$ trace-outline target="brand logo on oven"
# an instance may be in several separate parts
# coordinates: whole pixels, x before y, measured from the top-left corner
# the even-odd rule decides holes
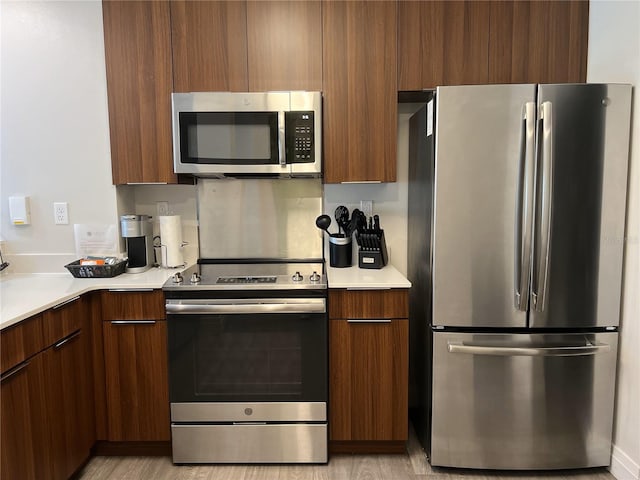
[[[253,413],[253,409],[251,408],[245,408],[244,411],[244,413],[248,416],[252,415]]]

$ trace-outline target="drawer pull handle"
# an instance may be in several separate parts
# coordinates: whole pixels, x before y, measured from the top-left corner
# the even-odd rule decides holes
[[[392,319],[360,319],[352,318],[347,320],[348,323],[391,323]]]
[[[81,331],[82,330],[77,330],[77,331],[71,334],[57,343],[53,346],[54,350],[57,350],[70,341],[76,338],[80,335]]]
[[[74,302],[79,299],[80,299],[80,296],[77,296],[72,298],[58,304],[52,307],[54,310],[62,307],[70,303]]]
[[[25,361],[10,370],[0,377],[0,382],[3,382],[21,371],[29,365],[30,361]]]
[[[119,326],[134,325],[151,325],[156,323],[156,320],[116,320],[109,322],[113,325]]]
[[[130,289],[124,288],[121,288],[117,289],[110,289],[107,291],[112,292],[151,292],[155,289],[151,288],[128,288]]]

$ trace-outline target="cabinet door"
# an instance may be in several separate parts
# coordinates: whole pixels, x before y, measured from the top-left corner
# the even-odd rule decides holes
[[[50,448],[53,459],[52,466],[54,478],[67,479],[88,459],[94,440],[94,416],[93,393],[91,383],[91,364],[88,354],[89,336],[86,330],[79,330],[62,339],[44,352],[46,380],[45,380],[48,402],[47,408],[49,413],[52,443]]]
[[[171,26],[172,34],[174,87],[176,92],[215,91],[248,91],[247,70],[247,20],[246,3],[242,1],[192,1],[174,0],[170,2],[171,10]]]
[[[247,34],[249,91],[295,90],[322,91],[322,3],[318,0],[302,1],[247,1]]]
[[[1,432],[0,445],[0,478],[8,480],[55,479],[51,467],[52,463],[49,416],[47,414],[47,405],[43,355],[39,354],[9,370],[3,374],[0,387],[0,428]]]
[[[335,183],[355,181],[371,181],[392,182],[396,180],[397,108],[397,5],[395,1],[328,1],[323,3],[323,96],[324,178],[326,183]]]
[[[108,441],[168,441],[170,437],[166,327],[166,321],[144,320],[121,321],[103,321],[108,427]]]
[[[138,183],[177,183],[177,176],[173,173],[171,113],[172,72],[171,67],[171,40],[169,6],[168,2],[142,1],[103,1],[103,14],[110,129],[113,184]]]
[[[330,441],[406,441],[408,434],[408,319],[395,320],[373,319],[353,321],[332,319],[329,323],[330,351]]]
[[[487,83],[488,75],[489,17],[490,6],[488,1],[400,1],[398,5],[398,49],[399,53],[398,66],[398,76],[399,90],[419,90],[443,85],[480,84]]]
[[[503,2],[493,1],[491,5],[491,30],[489,52],[489,83],[578,83],[586,81],[589,5],[587,1],[558,2],[554,1],[531,1]]]

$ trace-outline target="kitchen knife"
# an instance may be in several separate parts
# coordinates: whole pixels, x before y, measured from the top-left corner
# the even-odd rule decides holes
[[[380,228],[379,215],[377,215],[377,214],[373,216],[374,222],[374,229],[376,232],[380,232]]]

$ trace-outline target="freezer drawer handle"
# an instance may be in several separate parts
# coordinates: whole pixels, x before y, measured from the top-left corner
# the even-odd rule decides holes
[[[448,351],[451,353],[460,353],[476,355],[509,356],[577,356],[594,355],[610,351],[610,345],[599,343],[588,343],[583,346],[549,347],[516,347],[473,345],[465,344],[461,342],[448,342]]]

